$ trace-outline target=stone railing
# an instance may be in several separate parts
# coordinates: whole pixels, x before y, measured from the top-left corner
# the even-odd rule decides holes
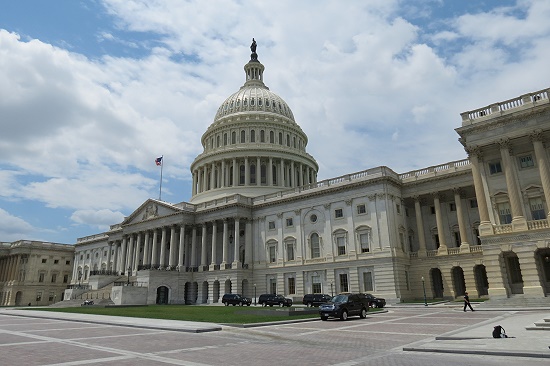
[[[325,257],[320,257],[322,258],[318,258],[306,259],[305,262],[306,264],[319,263],[327,262]]]
[[[469,167],[470,163],[469,159],[464,159],[455,161],[435,166],[433,166],[400,174],[399,175],[400,180],[406,180],[410,178],[414,178],[417,179],[425,176],[426,177],[429,175],[435,176],[441,173],[449,173],[449,171],[456,171],[462,167]]]
[[[494,233],[497,234],[512,233],[513,231],[512,225],[510,224],[506,224],[502,225],[494,225]]]
[[[486,118],[491,117],[499,116],[505,113],[518,108],[529,105],[532,106],[544,103],[549,103],[550,89],[545,89],[530,93],[508,100],[471,111],[461,113],[462,121],[462,125],[467,125]]]
[[[550,228],[550,227],[549,223],[547,219],[542,219],[544,220],[537,220],[527,221],[528,230],[546,229]]]

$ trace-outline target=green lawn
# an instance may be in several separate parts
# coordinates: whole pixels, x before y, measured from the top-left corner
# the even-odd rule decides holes
[[[270,315],[268,311],[278,309],[275,307],[237,307],[188,305],[150,305],[148,306],[124,307],[83,307],[61,308],[34,308],[35,310],[74,313],[94,314],[114,316],[121,316],[147,318],[164,319],[204,322],[209,322],[221,324],[245,324],[287,320],[290,319],[298,319],[319,318],[318,311],[313,314],[287,315]],[[260,314],[247,314],[246,311],[256,311]],[[383,310],[381,309],[370,309],[369,312],[373,312]],[[285,308],[281,311],[287,311],[289,308]],[[301,311],[297,309],[296,312]],[[26,309],[32,310],[33,308]]]

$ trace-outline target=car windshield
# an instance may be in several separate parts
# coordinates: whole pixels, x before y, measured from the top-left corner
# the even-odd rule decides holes
[[[334,296],[331,301],[335,303],[340,303],[349,301],[348,300],[348,296],[346,295],[336,295],[338,296]]]

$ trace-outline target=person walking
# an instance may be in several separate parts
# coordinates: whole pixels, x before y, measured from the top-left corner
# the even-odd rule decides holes
[[[469,296],[468,297],[468,292],[465,292],[463,297],[464,299],[464,306],[463,310],[464,312],[468,311],[465,309],[468,307],[472,310],[470,311],[475,311],[472,307],[470,303]]]

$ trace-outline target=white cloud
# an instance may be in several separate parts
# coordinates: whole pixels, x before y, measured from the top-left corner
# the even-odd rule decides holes
[[[34,233],[35,230],[32,225],[27,222],[23,219],[13,216],[6,211],[0,208],[0,233],[2,236],[2,241],[6,242],[19,240],[24,239],[28,239],[30,235]]]
[[[124,215],[119,212],[115,212],[108,209],[104,209],[100,210],[78,210],[74,212],[71,216],[71,220],[79,224],[84,224],[94,226],[98,229],[104,231],[108,229],[111,224],[120,222],[124,219]]]

